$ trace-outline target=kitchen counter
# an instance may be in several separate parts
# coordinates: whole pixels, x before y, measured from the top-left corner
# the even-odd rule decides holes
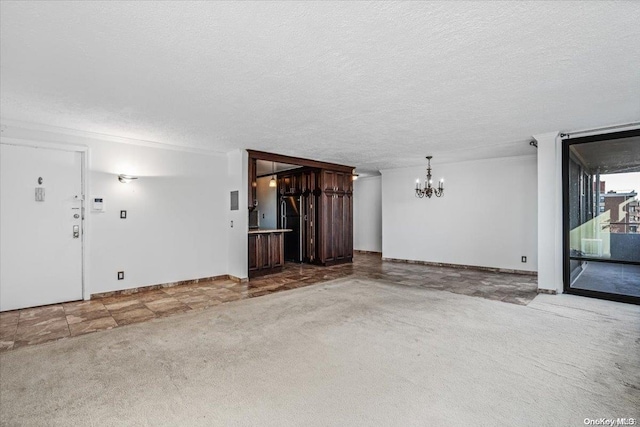
[[[286,232],[290,232],[293,230],[291,229],[250,229],[247,234],[264,234],[269,233]]]

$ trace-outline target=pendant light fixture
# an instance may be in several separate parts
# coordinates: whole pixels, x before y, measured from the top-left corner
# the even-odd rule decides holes
[[[272,176],[270,181],[269,182],[269,186],[270,188],[274,188],[277,187],[277,183],[275,178],[274,167],[274,163],[272,160]]]

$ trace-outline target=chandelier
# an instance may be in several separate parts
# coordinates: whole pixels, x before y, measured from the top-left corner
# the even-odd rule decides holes
[[[428,161],[427,176],[425,181],[424,188],[421,186],[419,178],[416,180],[415,197],[422,198],[426,196],[430,199],[434,194],[438,197],[442,197],[444,192],[444,179],[440,179],[439,183],[437,188],[432,186],[432,176],[430,162],[433,156],[427,156],[426,158]]]

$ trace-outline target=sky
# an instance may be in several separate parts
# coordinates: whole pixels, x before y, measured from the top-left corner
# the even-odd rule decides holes
[[[636,193],[640,193],[640,172],[636,172],[632,173],[625,173],[615,174],[601,175],[600,180],[606,182],[605,191],[612,191],[621,192],[626,191],[635,190]]]

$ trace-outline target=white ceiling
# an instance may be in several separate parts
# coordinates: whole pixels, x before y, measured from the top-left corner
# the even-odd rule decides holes
[[[579,159],[584,166],[593,174],[597,172],[604,174],[623,173],[640,172],[640,137],[630,137],[611,140],[591,142],[571,145],[570,149]],[[636,185],[640,185],[639,181]]]
[[[248,148],[351,165],[363,171],[424,164],[424,155],[434,154],[434,162],[531,153],[530,135],[558,130],[582,129],[638,121],[640,112],[640,2],[97,2],[1,2],[1,118],[224,152],[236,148]]]

